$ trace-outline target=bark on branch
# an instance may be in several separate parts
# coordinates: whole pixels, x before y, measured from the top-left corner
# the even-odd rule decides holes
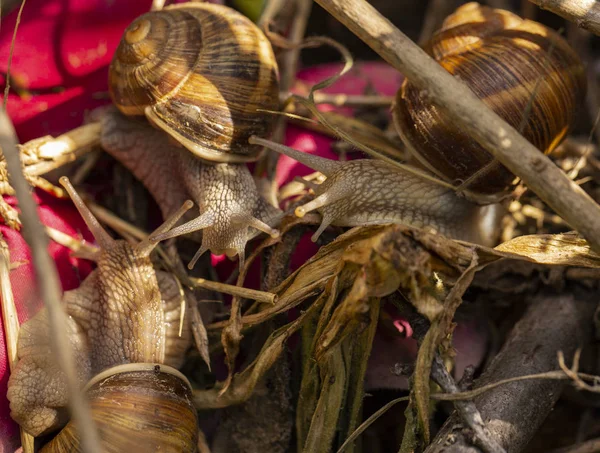
[[[594,294],[577,291],[576,295],[547,293],[536,296],[524,317],[515,325],[502,349],[475,385],[477,387],[511,377],[528,375],[558,369],[557,351],[562,350],[569,361],[576,349],[588,342],[592,328],[592,318],[597,302]],[[475,398],[474,403],[479,410],[491,438],[511,453],[522,451],[552,409],[559,397],[566,381],[548,380],[524,380],[500,386]],[[454,413],[446,422],[425,453],[481,453],[480,449],[471,443],[471,434],[458,414]]]
[[[600,36],[600,4],[595,0],[528,0],[537,5],[542,9],[548,10],[576,24],[581,28]]]

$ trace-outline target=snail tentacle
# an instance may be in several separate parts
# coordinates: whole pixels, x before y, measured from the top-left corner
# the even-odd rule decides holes
[[[151,241],[163,241],[175,237],[187,234],[213,226],[216,219],[213,212],[207,212],[202,214],[196,218],[169,231],[151,235],[150,238]]]

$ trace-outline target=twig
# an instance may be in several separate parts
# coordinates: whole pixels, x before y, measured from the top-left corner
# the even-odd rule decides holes
[[[150,11],[157,11],[162,10],[166,2],[166,0],[153,0],[152,3]]]
[[[107,225],[122,235],[127,234],[139,240],[145,239],[149,233],[144,231],[141,229],[122,219],[109,210],[90,200],[83,196],[82,197],[90,210],[99,221]]]
[[[558,362],[561,369],[573,382],[576,388],[580,390],[585,390],[591,392],[600,393],[600,377],[595,377],[592,380],[593,384],[591,385],[586,384],[578,372],[581,353],[581,349],[579,347],[575,353],[571,369],[568,368],[565,363],[564,355],[561,350],[558,353]]]
[[[536,296],[523,318],[517,322],[501,350],[476,383],[476,390],[507,379],[516,379],[511,383],[504,383],[493,389],[488,387],[484,393],[474,396],[473,400],[480,412],[489,433],[503,448],[515,453],[523,450],[558,400],[567,377],[562,370],[539,374],[545,370],[553,369],[557,366],[556,352],[561,350],[570,357],[580,345],[587,342],[591,334],[591,318],[597,304],[595,290],[588,293],[578,287],[569,289],[577,296],[567,293],[558,295],[549,291]],[[469,433],[464,431],[462,419],[455,413],[446,422],[430,446],[426,449],[426,453],[473,453],[481,451],[470,443]],[[531,375],[538,374],[535,379]]]
[[[498,387],[511,383],[529,380],[570,380],[573,382],[584,380],[588,380],[592,382],[597,382],[600,377],[584,373],[568,374],[563,370],[555,370],[546,372],[521,376],[500,380],[477,388],[473,390],[455,393],[436,393],[431,395],[432,399],[440,401],[459,401],[472,399]],[[597,393],[599,391],[594,387],[585,390]]]
[[[20,156],[15,138],[16,134],[5,110],[8,98],[5,92],[4,102],[0,114],[0,147],[5,157],[9,174],[22,214],[24,228],[23,235],[31,250],[39,292],[47,309],[52,333],[52,346],[59,366],[65,375],[69,394],[69,407],[72,415],[77,421],[77,427],[81,440],[82,449],[88,453],[100,453],[98,434],[93,422],[88,402],[80,391],[71,345],[65,328],[66,317],[61,305],[61,289],[56,268],[48,252],[48,239],[37,213],[37,207],[30,192],[30,188],[22,172]],[[24,4],[23,2],[20,9],[11,45],[8,67],[10,68],[17,29]]]
[[[201,278],[194,278],[190,277],[189,279],[194,286],[226,294],[269,304],[275,304],[277,297],[277,295],[273,293],[249,289],[241,287],[212,281]]]
[[[76,186],[81,184],[87,177],[88,175],[95,167],[102,154],[101,150],[98,150],[87,155],[83,160],[82,164],[77,169],[71,178],[72,184]]]
[[[337,94],[333,94],[317,92],[314,95],[315,104],[329,104],[338,107],[346,106],[347,107],[388,107],[394,102],[394,97],[390,96],[374,95],[357,95]]]
[[[299,45],[303,40],[312,6],[313,0],[295,0],[296,11],[290,29],[288,39],[294,44],[298,44],[298,46],[286,51],[281,58],[281,65],[280,90],[287,94],[295,82],[301,48]],[[276,182],[274,176],[276,166],[280,156],[276,153],[268,153],[266,163],[265,161],[267,175],[271,180],[271,190],[276,194]],[[282,142],[285,135],[286,123],[285,117],[279,117],[276,122],[272,137],[279,142]],[[275,14],[284,4],[275,5],[278,1],[270,1],[265,10],[265,15],[262,17],[268,18],[270,14]],[[272,13],[267,11],[273,4],[278,8]],[[268,28],[269,23],[262,23],[264,27]]]
[[[267,0],[266,4],[257,23],[261,28],[267,26],[271,20],[273,20],[284,4],[284,0]]]
[[[364,0],[315,0],[393,66],[401,71],[437,105],[444,110],[459,127],[465,130],[504,165],[527,184],[536,194],[588,240],[594,250],[600,251],[600,208],[591,197],[572,181],[544,155],[478,99],[468,87],[447,72],[443,68]]]
[[[295,44],[299,44],[304,37],[308,21],[312,7],[312,0],[296,0],[296,11],[293,22],[291,25],[288,40]],[[282,57],[282,71],[280,85],[280,90],[286,92],[290,90],[295,80],[301,50],[301,47],[296,47],[287,51]]]
[[[459,412],[462,419],[473,430],[474,436],[474,441],[485,453],[506,453],[506,450],[498,444],[496,440],[491,436],[487,430],[481,415],[474,402],[469,400],[463,400],[454,402],[456,410]],[[432,366],[431,378],[446,392],[451,393],[458,393],[459,389],[454,380],[448,372],[440,356],[436,353]]]
[[[393,400],[389,402],[379,409],[374,413],[358,427],[344,442],[338,450],[337,453],[343,453],[347,447],[351,445],[354,440],[379,418],[392,407],[401,402],[408,402],[410,397],[401,397]]]
[[[600,36],[600,4],[595,0],[528,0],[537,5],[542,9],[548,10],[576,24],[581,28]]]
[[[79,256],[92,256],[97,255],[99,248],[88,243],[75,238],[63,232],[46,225],[45,229],[50,239],[72,251]]]
[[[28,175],[37,176],[42,175],[73,161],[90,151],[92,147],[100,143],[101,123],[91,123],[72,130],[55,138],[50,137],[42,144],[36,145],[41,139],[33,140],[24,144],[23,147],[29,147],[33,148],[42,156],[46,155],[53,156],[51,160],[41,162],[27,166],[26,170]]]

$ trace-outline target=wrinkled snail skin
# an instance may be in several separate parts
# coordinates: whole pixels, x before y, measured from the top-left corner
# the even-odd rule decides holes
[[[107,109],[102,116],[101,146],[123,164],[144,184],[158,204],[164,217],[170,216],[185,199],[192,199],[198,207],[199,215],[186,215],[187,223],[155,239],[164,240],[175,235],[187,234],[202,230],[202,243],[196,258],[190,263],[191,267],[203,252],[209,250],[217,254],[240,255],[240,266],[243,262],[245,243],[262,232],[276,236],[274,228],[284,215],[278,208],[271,205],[259,194],[254,180],[245,164],[206,164],[176,144],[163,132],[135,118],[127,118],[114,109]]]
[[[455,239],[467,241],[487,246],[493,245],[497,239],[499,222],[504,211],[499,204],[480,206],[458,195],[452,190],[422,178],[386,162],[373,159],[360,159],[343,162],[335,161],[297,151],[291,148],[257,138],[251,138],[251,141],[288,156],[312,169],[323,173],[327,178],[322,184],[311,186],[315,193],[314,200],[296,209],[296,215],[302,216],[316,209],[322,216],[321,225],[313,237],[314,242],[329,225],[348,227],[392,223],[403,224],[420,228],[428,228]]]
[[[172,275],[155,271],[149,256],[156,243],[147,239],[133,247],[125,241],[112,239],[100,225],[65,178],[60,181],[66,188],[101,249],[94,256],[98,266],[83,282],[79,288],[64,293],[63,304],[67,314],[67,330],[74,352],[79,382],[82,388],[93,377],[104,370],[125,364],[131,374],[155,364],[169,368],[181,366],[185,352],[191,344],[190,322],[184,322],[181,337],[179,335],[181,303],[194,303],[191,294],[182,295],[182,291]],[[7,396],[10,402],[11,415],[26,431],[35,436],[49,433],[62,427],[67,420],[68,393],[66,380],[53,359],[47,310],[43,309],[22,326],[19,334],[18,351],[19,361],[9,380]],[[100,432],[104,451],[123,451],[118,439],[104,434],[120,432],[126,425],[131,438],[142,434],[152,441],[156,451],[194,451],[196,443],[190,443],[188,450],[169,450],[170,441],[167,435],[175,427],[153,422],[153,415],[173,410],[172,389],[149,378],[146,388],[140,378],[132,385],[127,374],[117,373],[100,382],[95,394],[89,394],[92,406],[99,408],[100,412],[92,414],[93,418],[117,427]],[[155,409],[146,408],[135,415],[135,406],[142,403],[136,399],[128,400],[124,391],[109,386],[109,382],[121,382],[135,394],[142,394]],[[187,202],[153,233],[160,234],[171,229],[193,203]],[[196,423],[196,411],[190,411],[189,397],[187,403],[182,399],[178,423]],[[71,425],[58,435],[63,440],[76,436]],[[120,395],[115,401],[116,407],[107,408],[104,403],[116,393]],[[78,440],[70,448],[44,451],[78,451]],[[165,433],[165,445],[157,442]],[[143,424],[138,420],[149,416]]]
[[[460,7],[445,20],[440,30],[435,33],[425,49],[442,67],[462,81],[486,104],[540,150],[546,153],[551,152],[567,134],[575,119],[576,111],[583,101],[586,85],[584,66],[577,54],[558,33],[538,23],[522,19],[511,12],[490,8],[473,2]],[[443,180],[457,185],[467,180],[493,161],[493,157],[468,135],[455,127],[451,119],[433,105],[426,92],[416,88],[406,79],[397,94],[393,111],[396,129],[418,162]],[[506,190],[516,177],[500,164],[494,164],[489,171],[484,171],[466,188],[473,193],[492,194]]]
[[[277,110],[279,101],[278,68],[270,43],[258,27],[243,15],[225,6],[200,3],[188,3],[145,14],[136,19],[126,30],[112,60],[109,73],[109,86],[113,103],[124,116],[143,116],[159,131],[179,146],[157,144],[141,134],[133,138],[114,135],[116,129],[124,129],[114,111],[107,120],[102,142],[107,151],[126,165],[146,186],[156,198],[164,214],[169,214],[182,199],[191,198],[199,205],[200,213],[193,223],[188,221],[186,233],[203,230],[202,244],[191,265],[207,250],[232,256],[239,255],[242,265],[245,243],[262,231],[275,237],[278,233],[274,228],[283,216],[277,208],[271,206],[259,195],[248,169],[242,164],[258,159],[263,147],[247,144],[251,135],[269,136],[274,124],[274,116],[258,110]],[[227,171],[224,164],[232,165]]]

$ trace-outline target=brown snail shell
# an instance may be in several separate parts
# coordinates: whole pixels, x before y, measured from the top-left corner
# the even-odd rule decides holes
[[[192,394],[190,384],[182,374],[168,366],[149,364],[131,364],[113,368],[99,375],[87,385],[87,391],[93,418],[101,439],[101,448],[105,453],[140,452],[169,452],[176,453],[196,451],[198,439],[197,414],[192,402]],[[81,451],[75,422],[71,421],[59,434],[40,450],[45,453],[61,453]]]
[[[230,8],[213,4],[195,3],[174,6],[140,16],[126,30],[111,63],[109,75],[109,88],[114,104],[126,115],[145,115],[155,125],[166,132],[197,156],[212,162],[246,162],[255,160],[262,148],[248,145],[250,135],[269,136],[274,117],[267,113],[257,113],[257,109],[278,110],[278,70],[270,43],[257,26],[244,16]]]
[[[576,53],[559,34],[536,22],[524,20],[510,12],[469,3],[459,8],[445,20],[442,27],[425,47],[425,51],[438,61],[446,70],[466,83],[480,99],[544,153],[550,153],[567,134],[575,118],[576,111],[584,96],[586,83],[583,65]],[[477,175],[466,187],[471,192],[489,194],[500,192],[507,188],[515,178],[504,166],[493,162],[493,156],[465,133],[457,128],[448,117],[428,100],[427,95],[406,80],[397,94],[393,111],[396,128],[419,162],[446,181],[456,184],[462,183]]]

